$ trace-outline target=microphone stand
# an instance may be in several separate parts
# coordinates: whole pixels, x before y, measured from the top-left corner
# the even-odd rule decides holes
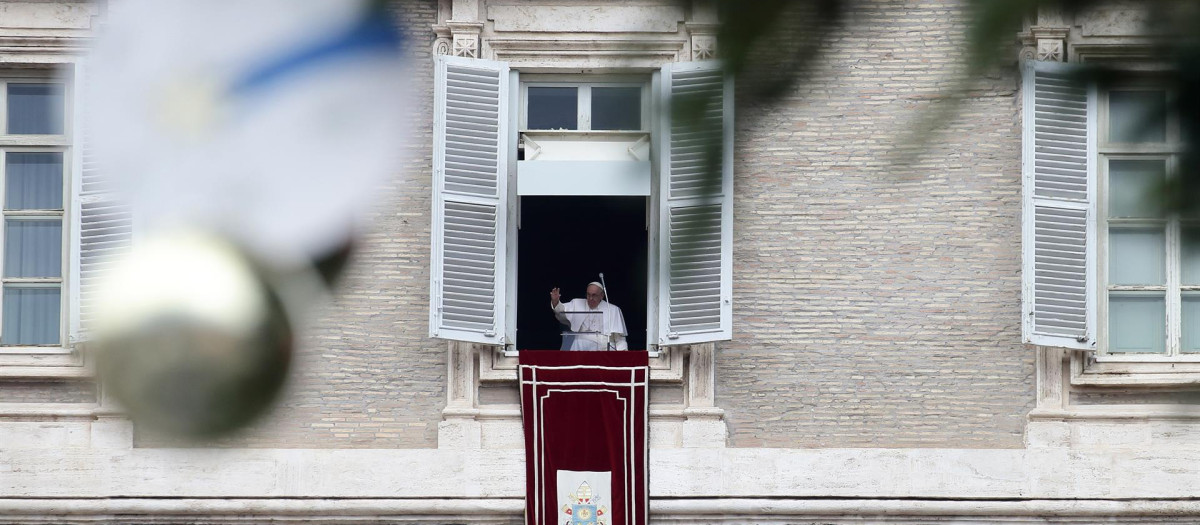
[[[603,272],[599,272],[599,276],[605,301],[611,303],[608,297],[607,292],[607,286]],[[611,351],[616,350],[615,346],[613,342],[613,334],[610,333],[608,336],[608,341],[606,344],[606,350]],[[603,325],[601,329],[603,332]]]

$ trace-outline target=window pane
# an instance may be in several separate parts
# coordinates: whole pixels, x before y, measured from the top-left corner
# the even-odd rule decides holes
[[[1109,234],[1110,243],[1109,250],[1109,283],[1120,285],[1162,285],[1165,281],[1165,237],[1162,229],[1132,228],[1111,228]]]
[[[1,345],[35,345],[59,343],[60,304],[60,288],[23,288],[12,286],[5,286],[3,293],[3,315]]]
[[[9,218],[6,223],[5,232],[5,254],[4,277],[56,278],[61,276],[62,252],[62,235],[61,220],[56,219],[46,220],[22,220]]]
[[[1194,226],[1186,226],[1182,228],[1181,267],[1181,282],[1185,285],[1200,285],[1200,227]]]
[[[593,87],[591,91],[591,107],[592,123],[591,130],[641,130],[641,87]]]
[[[1109,217],[1163,217],[1160,190],[1165,180],[1165,160],[1117,160],[1109,160]]]
[[[1187,294],[1185,293],[1182,298],[1182,343],[1181,351],[1193,353],[1200,352],[1200,294]]]
[[[1161,91],[1110,91],[1109,96],[1109,141],[1114,142],[1164,142],[1166,133],[1166,93]]]
[[[63,206],[63,153],[19,153],[9,152],[6,158],[6,173],[5,208],[13,210],[24,209],[46,209],[61,210]]]
[[[63,134],[64,97],[62,84],[52,83],[9,83],[7,92],[8,98],[8,125],[7,130],[9,134]]]
[[[574,87],[529,87],[528,92],[527,111],[527,129],[538,129],[545,130],[558,129],[573,130],[577,129],[578,115],[578,89]]]
[[[1163,296],[1129,295],[1111,293],[1109,299],[1109,353],[1163,353],[1165,345],[1165,304]]]

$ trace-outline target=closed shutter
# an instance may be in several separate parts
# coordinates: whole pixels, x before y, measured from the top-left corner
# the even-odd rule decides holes
[[[430,333],[432,337],[480,343],[503,344],[505,339],[505,267],[506,198],[508,187],[508,67],[505,63],[440,55],[436,62],[434,142],[433,212]]]
[[[71,263],[70,338],[73,343],[86,339],[86,330],[96,308],[96,294],[101,280],[115,258],[126,253],[130,249],[133,227],[132,216],[129,205],[119,200],[97,166],[90,144],[92,126],[89,117],[85,63],[79,62],[75,67],[73,113],[72,188],[70,205],[72,222]]]
[[[1023,154],[1023,335],[1026,343],[1077,349],[1094,349],[1096,324],[1095,292],[1096,280],[1095,230],[1095,141],[1096,90],[1074,80],[1068,64],[1028,61],[1023,70],[1024,113]]]
[[[659,248],[658,341],[660,345],[688,344],[732,339],[732,164],[733,84],[717,62],[672,63],[663,70],[660,83],[662,116],[660,125]]]

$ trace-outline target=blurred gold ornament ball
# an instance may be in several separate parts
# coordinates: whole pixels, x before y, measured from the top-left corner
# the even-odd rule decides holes
[[[196,438],[213,437],[241,427],[263,412],[274,400],[284,381],[293,345],[293,330],[282,304],[262,269],[234,245],[213,235],[190,233],[159,236],[141,243],[123,259],[118,259],[100,288],[88,326],[103,387],[122,405],[136,425],[174,436]]]

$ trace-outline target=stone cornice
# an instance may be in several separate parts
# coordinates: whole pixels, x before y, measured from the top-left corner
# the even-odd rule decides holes
[[[693,34],[716,34],[719,28],[719,24],[713,23],[707,23],[687,22],[685,24],[689,32]]]
[[[1162,63],[1166,57],[1161,54],[1158,47],[1153,43],[1146,41],[1136,43],[1124,42],[1090,42],[1085,44],[1079,43],[1073,45],[1071,49],[1080,60],[1091,62],[1129,62],[1144,63],[1147,69],[1154,69],[1154,65]]]
[[[548,67],[563,69],[579,68],[640,69],[659,68],[663,63],[684,60],[687,41],[680,39],[580,39],[560,38],[558,34],[535,39],[517,38],[492,38],[485,41],[495,59],[509,61],[516,65],[537,67],[544,60]]]
[[[1028,28],[1029,30],[1018,34],[1018,39],[1024,46],[1036,46],[1038,39],[1045,39],[1049,38],[1066,39],[1069,34],[1069,28],[1063,27],[1049,27],[1036,26]]]
[[[478,22],[464,22],[449,20],[443,25],[454,33],[466,33],[470,32],[479,33],[485,24]]]
[[[36,53],[65,54],[69,55],[82,53],[90,42],[90,38],[74,36],[0,36],[0,53]]]

